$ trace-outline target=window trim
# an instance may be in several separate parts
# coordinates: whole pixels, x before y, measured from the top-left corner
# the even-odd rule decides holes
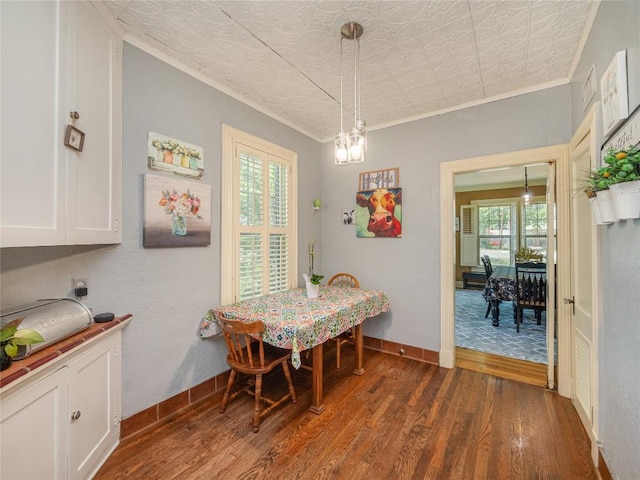
[[[513,252],[513,247],[518,245],[520,241],[520,237],[518,229],[521,219],[519,215],[519,209],[522,202],[519,197],[506,197],[502,198],[480,199],[470,201],[470,204],[477,207],[476,211],[478,227],[477,242],[477,250],[478,260],[482,256],[481,251],[480,242],[481,238],[504,237],[507,235],[492,236],[482,235],[480,233],[480,226],[479,211],[480,207],[505,206],[510,206],[511,215],[515,217],[511,219],[511,232],[509,236],[510,240],[510,251]],[[513,257],[510,253],[510,265],[513,265]]]
[[[220,298],[221,305],[234,303],[238,297],[237,286],[237,273],[235,267],[238,253],[235,241],[237,234],[236,221],[239,217],[239,205],[234,205],[234,188],[239,180],[239,173],[234,167],[238,143],[263,152],[270,156],[275,156],[288,163],[290,167],[289,190],[289,218],[291,226],[291,255],[289,259],[290,269],[289,288],[295,288],[298,274],[298,236],[297,181],[297,153],[222,123],[222,148],[221,183],[221,254],[220,265],[221,269]]]

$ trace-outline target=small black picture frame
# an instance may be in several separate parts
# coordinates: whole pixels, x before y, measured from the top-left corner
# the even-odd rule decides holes
[[[69,147],[82,153],[85,138],[85,134],[81,131],[72,125],[67,125],[64,141],[64,145]]]

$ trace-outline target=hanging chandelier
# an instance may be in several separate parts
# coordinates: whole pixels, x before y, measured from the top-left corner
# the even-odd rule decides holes
[[[527,167],[525,167],[525,187],[522,195],[522,199],[525,205],[529,205],[531,200],[532,196],[528,188]]]
[[[360,46],[360,38],[363,33],[363,26],[354,22],[349,22],[342,26],[341,30],[340,49],[340,133],[336,136],[334,148],[334,162],[338,165],[345,165],[351,163],[360,163],[364,161],[364,153],[367,149],[366,126],[366,122],[360,118],[360,73],[359,68]],[[354,45],[354,78],[353,82],[354,98],[354,121],[352,129],[348,132],[344,130],[343,111],[343,76],[342,72],[343,58],[343,43],[345,39],[350,40],[355,40]]]

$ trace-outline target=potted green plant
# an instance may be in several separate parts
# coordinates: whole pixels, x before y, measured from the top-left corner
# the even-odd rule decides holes
[[[515,258],[517,262],[541,262],[543,259],[543,255],[537,251],[529,247],[523,246],[514,252]]]
[[[29,345],[45,341],[40,333],[32,329],[18,329],[25,317],[20,317],[0,327],[0,370],[4,370],[10,367],[12,360],[17,354],[19,345]]]
[[[640,218],[640,151],[631,145],[628,149],[620,150],[609,149],[604,158],[604,165],[595,173],[594,180],[600,189],[609,188],[612,204],[617,220]]]

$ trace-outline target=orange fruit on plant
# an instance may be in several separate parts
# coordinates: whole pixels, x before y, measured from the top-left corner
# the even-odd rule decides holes
[[[620,152],[616,154],[616,159],[621,160],[626,158],[627,157],[627,153],[624,152]]]
[[[611,173],[607,171],[608,172],[604,172],[603,175],[606,179],[607,178],[611,175]]]

